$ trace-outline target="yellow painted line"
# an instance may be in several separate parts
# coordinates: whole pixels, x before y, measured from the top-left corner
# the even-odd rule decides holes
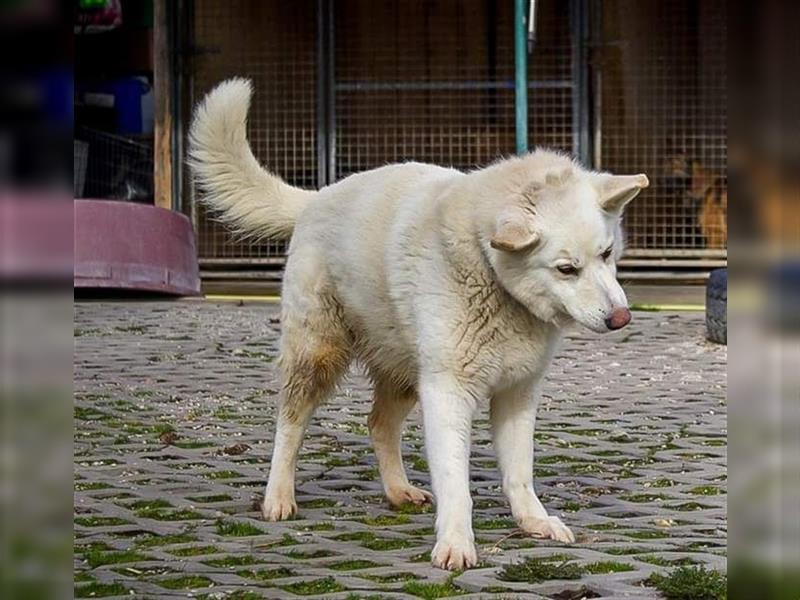
[[[204,294],[204,299],[213,301],[234,302],[264,302],[275,303],[280,302],[280,296],[276,295],[240,295],[212,294]]]
[[[705,306],[701,304],[657,304],[635,303],[630,306],[631,310],[646,311],[654,312],[661,311],[690,312],[700,312],[705,311]]]

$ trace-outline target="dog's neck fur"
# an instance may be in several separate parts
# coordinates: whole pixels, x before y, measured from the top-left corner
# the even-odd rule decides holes
[[[453,297],[462,299],[460,321],[457,326],[457,337],[473,340],[471,344],[459,348],[459,364],[467,388],[471,380],[494,379],[499,387],[514,385],[520,380],[543,372],[561,335],[560,327],[553,323],[541,320],[509,292],[499,279],[491,263],[488,243],[483,233],[477,211],[471,210],[472,218],[466,221],[462,218],[466,207],[455,201],[440,214],[439,245],[452,279],[462,290]],[[514,346],[518,352],[507,352],[516,356],[530,356],[523,363],[512,367],[486,359],[486,355],[502,356]]]

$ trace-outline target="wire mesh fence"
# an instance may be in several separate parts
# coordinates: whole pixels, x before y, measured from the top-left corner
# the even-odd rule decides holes
[[[504,155],[512,154],[515,149],[513,23],[513,2],[443,0],[436,2],[413,1],[382,3],[360,0],[335,2],[335,30],[336,178],[396,161],[413,160],[469,169],[484,165]],[[567,3],[541,2],[541,35],[529,70],[531,143],[573,150],[571,44]]]
[[[127,137],[87,127],[79,127],[75,129],[74,164],[74,189],[75,197],[124,200],[146,202],[152,202],[154,190],[153,173],[153,147],[151,139]]]
[[[721,0],[664,0],[660,2],[637,2],[630,0],[610,0],[602,2],[600,43],[595,52],[597,84],[596,161],[600,167],[617,172],[647,172],[652,184],[628,209],[625,220],[629,254],[649,254],[724,255],[727,242],[727,190],[726,3]]]
[[[318,78],[330,67],[320,63],[321,34],[317,2],[194,1],[191,81],[192,103],[223,79],[236,75],[253,78],[255,92],[247,131],[257,159],[292,184],[312,189],[354,173],[396,161],[417,160],[471,170],[515,151],[513,2],[500,0],[397,0],[386,2],[363,0],[331,0],[332,49],[331,72],[322,92]],[[593,157],[598,167],[619,172],[647,172],[653,184],[630,208],[625,223],[631,254],[724,256],[726,243],[726,52],[725,7],[723,0],[666,0],[657,3],[611,0],[593,3],[591,60]],[[583,90],[576,89],[576,30],[573,23],[575,6],[589,7],[589,2],[538,1],[537,44],[529,60],[529,143],[576,152],[582,122],[575,104]],[[281,261],[286,247],[281,241],[246,244],[233,241],[221,226],[209,220],[200,207],[196,221],[201,259],[208,264],[216,262],[265,263]],[[331,102],[330,121],[321,121],[320,104]]]
[[[248,119],[248,137],[256,158],[293,185],[310,189],[317,188],[316,111],[316,2],[312,0],[294,0],[290,2],[264,2],[256,0],[234,0],[227,2],[197,0],[194,4],[191,91],[192,103],[197,101],[220,81],[235,76],[251,78],[255,91]],[[204,262],[239,260],[258,262],[282,257],[285,251],[285,242],[267,241],[254,244],[235,241],[220,224],[208,218],[202,207],[198,207],[196,224],[199,256]]]

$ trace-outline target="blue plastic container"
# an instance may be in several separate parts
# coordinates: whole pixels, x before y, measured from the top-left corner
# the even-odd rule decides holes
[[[143,111],[143,99],[151,90],[150,86],[138,78],[131,77],[117,80],[111,83],[111,91],[115,98],[115,108],[117,119],[117,132],[121,134],[137,134],[148,133]]]
[[[101,94],[113,96],[113,105],[115,116],[115,133],[122,135],[136,135],[153,133],[153,98],[151,86],[145,81],[137,77],[126,77],[118,79],[90,84],[83,89],[84,94]]]

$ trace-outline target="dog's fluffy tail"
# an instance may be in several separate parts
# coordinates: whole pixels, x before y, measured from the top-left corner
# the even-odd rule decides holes
[[[300,214],[315,193],[290,186],[277,176],[262,168],[252,153],[246,137],[246,122],[252,91],[251,81],[245,79],[235,78],[223,82],[209,93],[195,111],[189,135],[189,162],[201,192],[200,200],[222,221],[231,226],[235,233],[246,238],[289,238]]]

